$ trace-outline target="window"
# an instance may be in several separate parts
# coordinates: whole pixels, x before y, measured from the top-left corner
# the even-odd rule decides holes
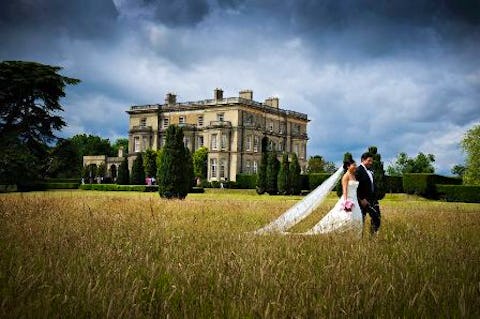
[[[165,146],[166,142],[166,137],[167,136],[163,135],[161,141],[162,139],[162,147]]]
[[[141,150],[143,151],[147,149],[148,148],[150,148],[148,141],[147,136],[143,136],[142,139],[142,143]]]
[[[218,146],[217,141],[217,134],[212,134],[211,137],[211,143],[210,147],[212,150],[216,150]]]
[[[252,143],[251,136],[247,136],[246,139],[246,151],[251,151],[251,145]]]
[[[258,136],[254,136],[254,152],[258,152],[259,148],[259,138]]]
[[[204,145],[204,137],[202,136],[197,136],[197,148],[203,147]]]
[[[226,134],[222,134],[221,137],[221,148],[222,150],[226,148],[227,146],[227,136]]]
[[[272,132],[273,132],[273,122],[269,122],[268,127],[269,131]]]
[[[283,144],[284,143],[280,142],[277,144],[277,151],[282,152],[283,150]]]
[[[179,119],[179,124],[185,124],[186,122],[185,116],[180,116]]]
[[[211,159],[210,162],[211,169],[210,172],[210,177],[213,178],[217,178],[217,159]]]
[[[146,123],[147,119],[145,118],[141,118],[140,121],[140,127],[146,127]]]
[[[200,127],[202,127],[204,123],[204,119],[203,115],[199,115],[197,119],[197,125]]]
[[[164,118],[163,121],[163,128],[168,128],[169,124],[169,120],[168,118]]]
[[[295,124],[294,127],[294,128],[293,130],[295,134],[299,134],[300,132],[300,126],[299,124]]]
[[[139,152],[141,151],[140,146],[140,137],[136,136],[134,138],[134,152]]]
[[[222,122],[224,121],[224,113],[217,113],[217,121]]]
[[[296,144],[294,146],[294,152],[295,152],[298,157],[299,155],[299,146],[300,145]]]
[[[253,173],[256,174],[257,172],[257,161],[253,161]]]
[[[246,162],[246,172],[247,174],[251,173],[251,162],[252,161],[248,160]]]
[[[225,178],[226,165],[226,161],[222,159],[221,161],[220,159],[220,164],[219,173],[221,179]]]
[[[280,123],[279,132],[280,134],[284,134],[285,132],[285,123]]]

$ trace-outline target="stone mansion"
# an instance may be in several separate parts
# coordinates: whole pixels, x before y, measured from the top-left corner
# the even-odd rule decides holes
[[[249,90],[241,91],[238,97],[224,97],[222,89],[214,89],[213,98],[191,102],[178,102],[175,94],[168,93],[165,98],[164,104],[158,104],[131,106],[127,112],[129,116],[129,147],[128,154],[130,167],[138,153],[150,148],[156,150],[164,146],[166,129],[171,123],[183,127],[185,145],[193,152],[203,146],[208,147],[208,180],[226,180],[235,181],[238,173],[252,174],[257,172],[261,158],[261,141],[263,136],[267,136],[271,142],[271,146],[278,151],[280,157],[283,152],[293,152],[297,154],[302,171],[305,171],[307,148],[307,125],[309,121],[306,114],[279,108],[279,99],[275,97],[266,99],[263,103],[253,100],[253,92]]]

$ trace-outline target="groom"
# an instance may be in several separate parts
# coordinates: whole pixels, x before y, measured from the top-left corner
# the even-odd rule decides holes
[[[361,155],[361,164],[358,166],[355,174],[359,184],[357,191],[358,202],[359,202],[364,220],[367,213],[370,215],[371,219],[371,229],[370,227],[371,234],[375,234],[379,229],[381,221],[381,217],[380,210],[377,198],[373,173],[371,170],[373,163],[373,155],[368,152]]]

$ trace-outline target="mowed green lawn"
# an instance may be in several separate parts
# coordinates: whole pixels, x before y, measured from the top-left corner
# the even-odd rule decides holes
[[[70,318],[108,318],[127,317],[150,318],[255,318],[391,317],[480,318],[480,205],[426,201],[417,197],[402,195],[389,196],[381,202],[383,215],[381,233],[373,240],[367,233],[361,240],[348,233],[316,236],[290,235],[257,236],[250,233],[277,217],[302,197],[257,195],[252,191],[212,190],[204,194],[190,194],[185,201],[162,201],[157,194],[83,191],[64,191],[15,194],[0,194],[0,318]],[[337,200],[333,193],[324,205],[292,230],[298,233],[305,231],[315,224]]]

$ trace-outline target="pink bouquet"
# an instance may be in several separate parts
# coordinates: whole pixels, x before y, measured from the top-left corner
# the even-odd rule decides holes
[[[343,210],[347,212],[351,212],[354,206],[354,204],[352,200],[348,199],[347,199],[343,201],[342,206]]]

